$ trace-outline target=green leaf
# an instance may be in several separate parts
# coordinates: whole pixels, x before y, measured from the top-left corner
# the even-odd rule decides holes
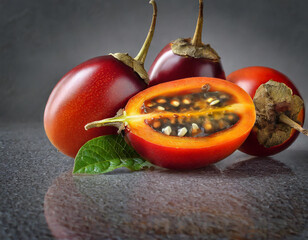
[[[95,138],[89,141],[81,147],[76,157],[73,172],[75,174],[97,174],[106,173],[114,170],[118,168],[125,167],[133,171],[141,170],[147,168],[153,167],[153,165],[140,157],[136,151],[132,147],[127,144],[122,136],[118,135],[108,135]]]

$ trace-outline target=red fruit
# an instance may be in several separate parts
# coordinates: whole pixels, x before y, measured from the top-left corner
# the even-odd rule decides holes
[[[80,147],[89,140],[102,135],[115,134],[115,130],[109,127],[105,127],[88,131],[84,131],[84,125],[89,122],[102,118],[111,117],[115,115],[118,109],[124,107],[128,100],[138,92],[146,88],[147,74],[143,66],[148,49],[153,36],[155,27],[157,10],[155,1],[151,1],[154,10],[152,22],[150,30],[143,46],[139,53],[135,59],[131,58],[128,54],[118,53],[94,58],[83,63],[77,66],[67,73],[58,83],[53,90],[46,105],[44,116],[44,125],[47,136],[53,145],[63,153],[71,157],[75,157]]]
[[[269,156],[281,152],[292,144],[298,136],[299,132],[291,128],[288,124],[292,124],[292,127],[306,134],[308,132],[300,127],[303,126],[305,114],[304,104],[298,90],[288,77],[276,70],[266,67],[248,67],[234,71],[227,76],[227,80],[232,82],[243,88],[253,99],[256,106],[257,120],[255,125],[249,136],[239,150],[251,155],[260,156]],[[290,117],[292,121],[286,120],[285,116]],[[298,122],[297,126],[294,122]]]
[[[201,39],[202,35],[203,15],[203,0],[199,0],[199,15],[195,33],[193,38],[183,39],[181,38],[169,43],[163,48],[154,61],[149,70],[149,80],[150,78],[149,86],[151,86],[164,82],[191,77],[211,77],[225,79],[225,74],[221,64],[219,56],[214,49],[211,48],[209,44],[203,44]]]
[[[253,103],[249,95],[238,86],[227,81],[213,78],[195,77],[160,84],[149,88],[139,93],[130,99],[122,113],[113,118],[87,124],[85,129],[109,125],[113,125],[125,130],[126,137],[135,150],[144,158],[161,167],[173,169],[196,169],[214,163],[228,156],[233,152],[244,142],[255,122],[255,112]]]

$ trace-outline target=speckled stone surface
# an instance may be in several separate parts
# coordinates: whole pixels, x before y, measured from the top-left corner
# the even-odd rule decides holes
[[[90,176],[72,176],[73,160],[56,151],[45,137],[42,125],[38,124],[0,124],[0,239],[304,239],[308,239],[307,219],[308,209],[307,194],[308,148],[307,139],[301,136],[291,148],[271,158],[256,158],[237,152],[215,165],[200,170],[185,172],[162,170],[145,171],[132,173],[123,169],[104,175]]]

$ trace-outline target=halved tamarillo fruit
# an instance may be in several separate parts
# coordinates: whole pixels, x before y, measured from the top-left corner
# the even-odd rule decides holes
[[[124,110],[120,111],[115,117],[90,123],[85,126],[86,129],[109,125],[117,126],[121,130],[125,129],[125,137],[140,155],[154,164],[165,168],[176,169],[191,169],[200,168],[218,161],[226,157],[232,153],[244,142],[255,122],[255,109],[251,98],[246,92],[236,85],[230,82],[215,78],[196,77],[178,80],[157,85],[140,92],[129,100]]]

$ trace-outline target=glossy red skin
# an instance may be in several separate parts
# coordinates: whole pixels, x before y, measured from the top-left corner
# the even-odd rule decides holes
[[[177,55],[173,53],[171,47],[171,42],[163,48],[154,61],[150,68],[148,73],[150,81],[148,86],[152,86],[161,83],[189,77],[212,77],[216,78],[225,79],[225,74],[222,65],[220,61],[216,62],[203,58],[199,58],[185,57]]]
[[[160,84],[152,87],[140,92],[130,99],[125,108],[126,116],[140,116],[140,118],[127,118],[127,123],[125,129],[127,142],[144,158],[156,165],[166,168],[184,170],[200,168],[216,162],[226,157],[238,149],[248,136],[255,121],[255,109],[251,98],[245,91],[236,85],[222,79],[203,77],[194,77]],[[241,120],[231,128],[225,131],[203,138],[179,137],[165,135],[153,130],[146,122],[145,119],[142,119],[144,102],[149,99],[152,99],[158,96],[164,96],[171,94],[183,93],[185,91],[201,89],[206,84],[210,84],[212,91],[223,91],[234,96],[234,101],[240,105],[235,109]],[[163,117],[163,113],[156,112],[148,116],[154,118],[159,117]]]
[[[147,141],[137,135],[134,134],[129,131],[126,131],[126,137],[131,145],[140,155],[154,164],[161,167],[171,169],[181,170],[196,169],[209,165],[225,158],[230,155],[238,148],[239,144],[247,138],[248,134],[244,134],[240,136],[236,136],[236,140],[231,141],[223,146],[219,145],[214,146],[210,151],[207,149],[197,149],[173,148],[157,145]],[[207,156],[207,162],[206,162],[202,156]]]
[[[227,76],[227,80],[232,82],[243,88],[249,95],[253,98],[257,89],[260,85],[272,80],[279,82],[285,83],[288,87],[292,89],[293,93],[301,97],[301,96],[298,90],[288,77],[276,70],[271,68],[259,66],[255,66],[251,67],[247,67],[242,69],[237,70],[233,72]],[[257,139],[257,132],[252,130],[250,134],[239,150],[245,153],[256,156],[268,156],[276,154],[286,149],[295,141],[299,134],[299,131],[293,131],[290,138],[283,143],[279,145],[267,148],[262,145],[260,145]],[[303,108],[302,119],[302,125],[304,123],[305,115],[305,111]]]
[[[116,134],[116,128],[108,127],[95,128],[85,131],[84,126],[89,122],[114,116],[119,109],[124,107],[129,99],[138,92],[146,88],[145,82],[129,67],[120,61],[111,56],[101,56],[89,60],[77,66],[67,73],[57,84],[53,90],[49,98],[45,109],[44,118],[44,125],[46,134],[53,145],[63,153],[71,157],[75,157],[80,147],[90,139],[103,135]]]

